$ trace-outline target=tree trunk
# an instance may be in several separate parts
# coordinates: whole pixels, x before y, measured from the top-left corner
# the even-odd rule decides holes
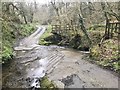
[[[109,20],[107,14],[107,12],[105,10],[105,2],[101,2],[101,6],[104,13],[105,18],[106,20],[106,24],[105,33],[101,42],[102,43],[104,39],[104,38],[108,38],[107,32],[107,28]]]
[[[81,29],[85,35],[88,40],[90,45],[92,44],[92,42],[90,38],[87,33],[87,31],[84,25],[82,16],[79,14],[79,21],[80,25],[79,23]]]
[[[84,24],[84,21],[82,16],[82,9],[80,4],[80,13],[78,14],[79,15],[79,22],[80,24],[79,24],[82,31],[83,31],[84,34],[84,33],[87,39],[87,38],[90,45],[92,44],[92,42],[89,36],[88,36],[88,34]],[[81,14],[80,13],[81,13]]]
[[[23,16],[25,23],[26,24],[27,24],[27,20],[25,15],[23,15]]]
[[[59,11],[60,10],[56,7],[55,2],[56,1],[52,2],[51,0],[51,3],[56,12],[57,15],[59,20],[59,24],[61,24],[60,16]]]

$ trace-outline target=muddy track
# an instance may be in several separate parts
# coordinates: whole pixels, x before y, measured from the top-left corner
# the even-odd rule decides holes
[[[56,46],[43,46],[37,45],[40,37],[45,31],[46,28],[42,26],[37,29],[37,31],[28,37],[20,41],[20,45],[17,47],[15,47],[16,55],[16,56],[15,60],[12,61],[9,66],[9,69],[3,69],[3,88],[9,87],[10,88],[29,88],[34,87],[38,88],[40,87],[39,82],[40,84],[39,79],[46,75],[47,75],[50,80],[60,88],[118,88],[118,77],[113,75],[112,73],[108,71],[101,68],[94,64],[92,64],[82,58],[84,55],[84,53],[79,51],[75,51],[71,49],[67,49],[62,47]]]

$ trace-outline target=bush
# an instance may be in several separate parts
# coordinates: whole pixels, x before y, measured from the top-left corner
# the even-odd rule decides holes
[[[13,57],[13,51],[11,47],[3,46],[2,57],[2,63],[4,63],[8,62],[9,59],[10,61]]]
[[[2,61],[0,61],[2,63],[6,63],[10,60],[13,59],[14,54],[13,53],[13,47],[12,47],[14,44],[17,38],[19,38],[19,36],[23,36],[21,37],[27,36],[32,33],[35,29],[34,25],[30,24],[26,25],[21,25],[20,27],[20,24],[14,23],[12,23],[12,26],[10,22],[3,21],[2,24],[2,53],[1,51],[2,55],[1,54]],[[19,31],[20,30],[22,31]]]
[[[120,56],[117,54],[119,54],[118,51],[119,53],[118,45],[118,41],[116,40],[110,39],[105,41],[104,41],[101,46],[97,45],[93,47],[90,49],[90,53],[92,58],[97,61],[97,63],[105,67],[109,67],[114,70],[116,71],[120,71],[120,60],[119,62]]]
[[[98,45],[96,44],[100,43],[101,40],[104,34],[104,31],[100,31],[96,30],[97,31],[88,31],[89,36],[92,41],[92,45]]]
[[[104,32],[103,31],[99,31],[95,30],[97,31],[91,30],[90,31],[89,29],[88,34],[92,42],[92,47],[94,45],[98,45],[96,44],[100,43],[102,36],[103,38]],[[87,50],[88,51],[90,47],[90,46],[86,37],[84,34],[81,34],[81,42],[78,48],[81,50],[85,50],[86,51]]]
[[[0,63],[4,63],[8,62],[8,60],[12,59],[13,55],[13,50],[12,46],[15,40],[15,36],[14,31],[15,26],[13,27],[12,28],[9,22],[7,22],[3,21],[2,24],[2,50],[1,54],[2,62]]]
[[[97,45],[96,45],[91,48],[90,49],[90,53],[93,59],[100,60],[101,56],[100,57],[101,51],[101,50],[99,46]]]
[[[34,24],[25,24],[21,25],[21,26],[20,30],[21,28],[20,33],[22,37],[23,37],[27,36],[31,34],[37,29]]]

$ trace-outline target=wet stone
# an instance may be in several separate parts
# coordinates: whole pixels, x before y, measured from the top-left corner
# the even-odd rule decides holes
[[[26,80],[27,83],[29,88],[40,88],[40,78],[32,78],[28,77]]]
[[[61,82],[63,82],[65,85],[64,89],[65,88],[84,88],[84,81],[81,80],[77,74],[72,74],[74,75],[67,76],[67,77],[62,79]]]

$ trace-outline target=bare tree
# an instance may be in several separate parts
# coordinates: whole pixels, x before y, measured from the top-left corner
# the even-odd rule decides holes
[[[89,42],[90,46],[92,44],[91,40],[87,32],[87,29],[85,28],[84,21],[82,14],[83,10],[82,12],[82,3],[80,3],[80,5],[79,9],[80,7],[79,11],[78,16],[79,14],[79,20],[80,24],[79,24],[81,29],[87,38]]]
[[[51,3],[53,7],[56,12],[57,16],[58,16],[59,24],[61,24],[60,16],[59,9],[56,5],[56,1],[54,0],[52,1],[51,2]]]

